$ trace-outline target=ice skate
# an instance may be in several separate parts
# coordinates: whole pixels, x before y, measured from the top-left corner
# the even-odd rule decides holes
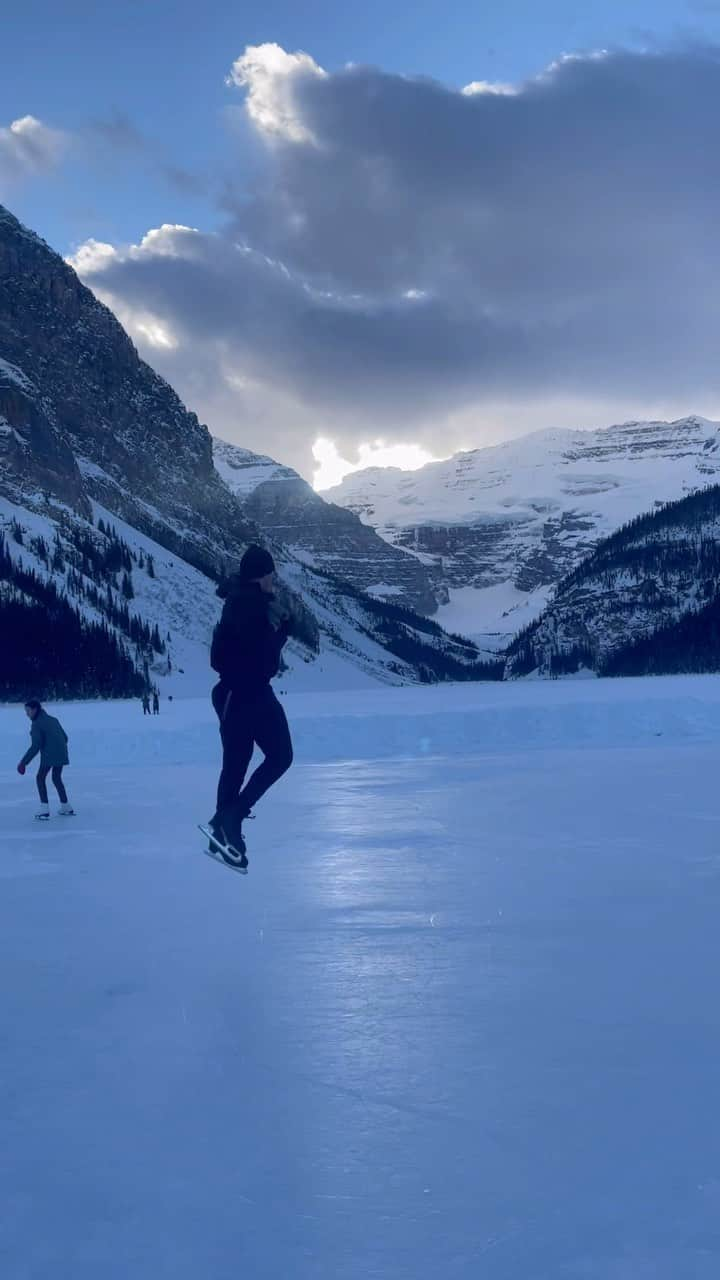
[[[58,816],[76,816],[73,808],[69,802],[67,802],[62,804],[58,810]]]
[[[199,828],[208,838],[208,848],[206,852],[212,857],[223,862],[230,867],[244,874],[247,874],[248,862],[246,854],[246,846],[241,831],[234,830],[232,838],[225,829],[216,816],[206,825]]]
[[[230,807],[227,811],[223,811],[222,822],[217,815],[213,820],[218,830],[225,838],[223,857],[232,865],[242,868],[247,868],[247,848],[243,833],[243,823],[247,817],[238,804]]]
[[[48,821],[50,817],[49,806],[45,805],[46,806],[41,805],[34,815],[36,820],[41,821]]]

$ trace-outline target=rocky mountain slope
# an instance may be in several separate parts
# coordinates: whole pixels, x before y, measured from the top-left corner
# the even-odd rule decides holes
[[[517,636],[508,649],[507,676],[567,674],[583,669],[611,675],[720,670],[720,486],[714,485],[637,518],[599,543],[593,552],[560,583],[554,599],[537,620]]]
[[[673,422],[633,422],[594,431],[547,430],[492,447],[470,451],[412,472],[377,468],[355,473],[323,495],[359,515],[388,541],[435,565],[450,592],[451,605],[437,614],[442,624],[478,636],[492,632],[500,645],[544,606],[551,588],[593,548],[598,540],[656,503],[672,500],[709,482],[720,473],[720,424],[696,416]]]
[[[304,563],[328,571],[377,598],[391,599],[423,614],[434,614],[440,599],[446,599],[434,584],[434,572],[417,559],[382,538],[353,513],[340,506],[324,501],[297,472],[270,459],[216,438],[213,448],[216,469],[229,488],[242,503],[245,512],[266,534],[288,548]]]
[[[227,559],[232,560],[257,530],[243,516],[214,469],[209,431],[184,407],[172,389],[139,358],[134,346],[112,313],[96,300],[62,259],[0,207],[0,420],[2,424],[0,485],[8,498],[27,494],[27,478],[85,516],[92,497],[203,569],[214,571]]]
[[[394,608],[360,595],[352,584],[316,571],[303,555],[260,526],[215,469],[210,432],[140,357],[119,323],[56,253],[0,206],[0,527],[6,549],[0,611],[15,617],[24,609],[37,611],[42,585],[31,605],[26,570],[62,594],[91,626],[108,627],[141,670],[148,664],[153,682],[187,676],[180,686],[190,692],[188,672],[195,669],[208,683],[207,650],[217,611],[215,580],[234,569],[249,540],[269,541],[281,570],[283,603],[294,615],[298,638],[288,652],[299,679],[312,665],[324,663],[342,684],[350,668],[368,678],[395,682],[474,675],[478,655],[409,613],[400,624]],[[163,639],[160,649],[145,642],[154,631]],[[28,626],[28,644],[43,643]],[[123,568],[113,567],[120,543]]]

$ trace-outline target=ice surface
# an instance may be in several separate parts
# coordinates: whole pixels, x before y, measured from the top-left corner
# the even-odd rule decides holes
[[[681,679],[383,690],[286,698],[297,747],[297,764],[259,808],[249,830],[250,876],[236,877],[202,856],[195,824],[210,814],[217,761],[216,731],[206,704],[186,699],[144,720],[136,704],[70,704],[58,709],[72,739],[68,787],[79,816],[34,827],[32,781],[11,772],[28,739],[21,709],[0,708],[0,798],[5,836],[0,864],[0,960],[3,976],[0,1154],[2,1275],[24,1280],[476,1280],[716,1280],[720,1251],[720,1111],[717,1106],[720,1017],[715,989],[720,957],[717,743],[720,732],[720,681]]]

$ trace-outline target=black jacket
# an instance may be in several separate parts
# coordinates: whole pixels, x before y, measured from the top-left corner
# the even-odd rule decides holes
[[[223,683],[231,689],[251,693],[266,687],[279,670],[281,650],[290,633],[290,624],[285,620],[277,630],[269,619],[269,607],[274,596],[262,592],[258,584],[244,582],[238,577],[232,577],[223,590],[226,598],[221,619],[214,631],[211,650],[211,664]]]
[[[68,737],[57,718],[51,716],[42,708],[31,721],[31,746],[22,758],[21,763],[26,767],[39,752],[41,767],[65,766],[69,763],[68,750]]]

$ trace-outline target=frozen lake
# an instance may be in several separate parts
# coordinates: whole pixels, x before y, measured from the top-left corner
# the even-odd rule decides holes
[[[5,839],[0,867],[0,960],[2,971],[0,1170],[0,1271],[10,1280],[550,1280],[716,1280],[720,1266],[720,1013],[716,992],[720,960],[720,680],[688,679],[582,682],[288,696],[298,761],[248,824],[250,875],[244,879],[204,858],[195,823],[209,817],[219,756],[216,730],[205,702],[176,702],[149,720],[133,705],[68,705],[58,710],[72,740],[68,788],[79,816],[35,826],[33,780],[13,773],[28,736],[20,709],[0,708],[1,804]]]

